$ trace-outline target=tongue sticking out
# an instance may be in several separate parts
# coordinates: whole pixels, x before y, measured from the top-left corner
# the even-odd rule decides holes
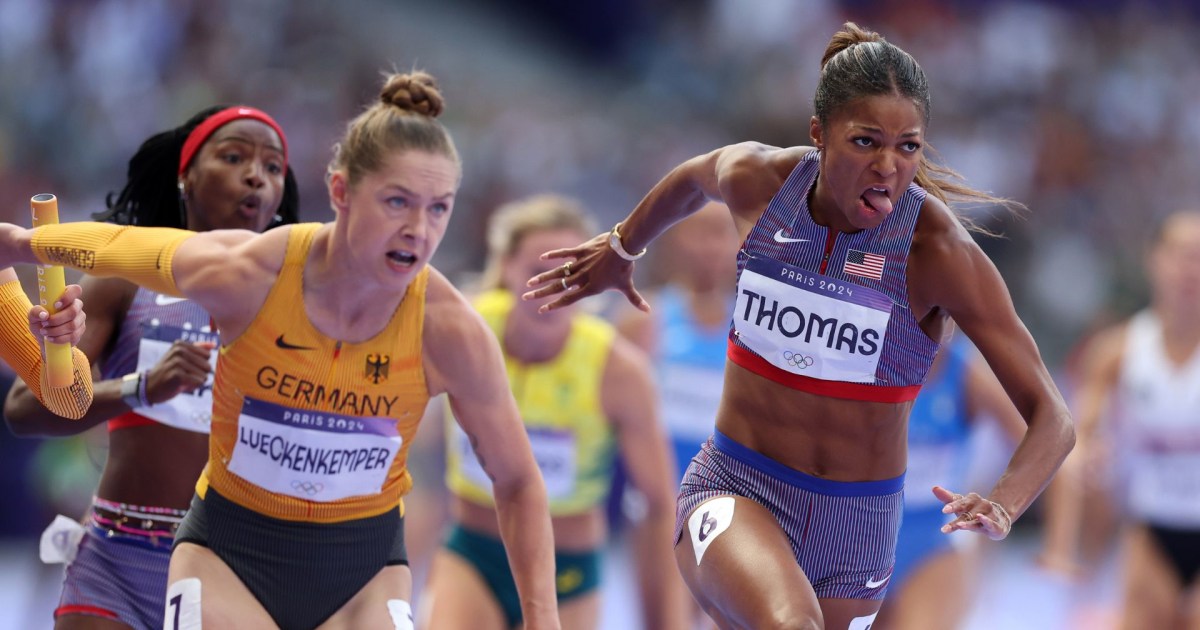
[[[873,189],[868,189],[862,196],[867,203],[878,212],[883,214],[887,214],[891,212],[893,208],[891,200],[885,193],[877,191]]]

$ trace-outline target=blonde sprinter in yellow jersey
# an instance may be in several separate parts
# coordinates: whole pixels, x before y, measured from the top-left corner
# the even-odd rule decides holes
[[[401,497],[412,483],[403,463],[417,420],[410,413],[430,397],[444,392],[494,484],[500,530],[513,565],[527,628],[559,628],[554,590],[552,541],[546,494],[507,381],[497,341],[463,296],[428,263],[446,232],[462,168],[449,134],[436,119],[444,103],[432,76],[416,73],[389,77],[378,101],[350,123],[329,170],[328,185],[336,219],[332,224],[288,226],[264,233],[223,229],[196,234],[167,229],[121,227],[88,223],[27,230],[0,224],[0,265],[54,260],[87,269],[93,276],[118,275],[166,294],[184,296],[206,308],[219,327],[222,345],[214,392],[213,435],[208,463],[178,540],[208,534],[207,545],[178,542],[171,560],[166,628],[411,628],[411,579],[400,536],[380,541],[376,529],[361,529],[382,519],[393,534],[402,512]],[[324,452],[305,431],[325,432],[331,445],[359,438],[369,447]],[[423,380],[423,391],[406,390],[403,401],[362,392]],[[267,347],[280,361],[245,376],[248,363],[268,361],[244,350]],[[377,569],[369,576],[346,577],[352,561],[358,572],[367,549]],[[321,586],[312,597],[298,598],[292,588],[298,577]],[[360,350],[385,338],[396,347],[364,357]],[[344,601],[330,601],[330,593],[352,581],[356,590]],[[280,432],[274,439],[250,444],[267,424]],[[342,491],[331,501],[305,500],[332,488]],[[278,304],[292,290],[299,295],[289,306]],[[238,458],[262,455],[242,468]],[[415,345],[413,360],[399,358]]]
[[[63,306],[51,316],[45,307],[33,305],[23,291],[14,268],[0,268],[0,359],[7,363],[28,386],[42,404],[56,414],[71,419],[79,419],[85,414],[92,401],[92,384],[90,364],[85,355],[76,348],[72,348],[73,366],[73,382],[69,387],[54,389],[42,387],[44,362],[41,340],[59,343],[77,344],[85,329],[85,318],[80,297],[83,291],[79,285],[68,285],[56,303]]]
[[[499,209],[488,224],[489,263],[483,281],[486,291],[473,302],[501,343],[510,382],[549,494],[554,540],[561,626],[575,630],[596,629],[600,617],[601,554],[608,535],[604,508],[612,480],[614,457],[619,450],[635,486],[646,499],[647,513],[637,525],[648,545],[635,552],[642,597],[643,627],[664,630],[683,629],[684,586],[672,562],[669,542],[674,518],[674,467],[657,411],[657,396],[647,356],[600,318],[569,308],[539,316],[536,302],[520,301],[517,294],[527,277],[550,268],[539,256],[542,250],[570,245],[595,230],[576,201],[546,194],[512,203]],[[452,522],[445,544],[433,559],[430,582],[422,600],[420,627],[453,630],[499,630],[521,627],[521,612],[503,548],[490,483],[471,452],[469,439],[447,418],[447,483],[453,495]]]

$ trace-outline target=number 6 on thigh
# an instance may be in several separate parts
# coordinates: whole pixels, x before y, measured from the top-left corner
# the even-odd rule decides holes
[[[703,503],[694,510],[688,521],[689,538],[692,544],[696,563],[699,567],[705,552],[710,544],[732,524],[736,504],[733,496],[723,496],[712,499]]]
[[[726,495],[703,502],[692,511],[687,520],[687,533],[691,549],[679,542],[676,548],[676,558],[681,574],[696,600],[708,615],[722,627],[775,627],[785,620],[789,623],[806,620],[820,623],[823,614],[811,585],[796,560],[790,542],[775,516],[763,506],[748,498]]]

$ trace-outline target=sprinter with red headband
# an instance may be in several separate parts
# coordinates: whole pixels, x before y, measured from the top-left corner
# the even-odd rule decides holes
[[[162,628],[168,568],[174,533],[194,493],[195,482],[207,458],[217,335],[207,311],[191,301],[156,293],[119,278],[86,278],[81,282],[89,298],[87,327],[79,346],[97,368],[93,406],[81,421],[66,421],[43,408],[20,381],[13,388],[3,410],[14,433],[28,435],[71,435],[108,421],[109,455],[89,517],[83,527],[60,517],[52,527],[60,560],[68,563],[60,604],[55,613],[57,629]],[[260,232],[274,225],[296,222],[298,204],[296,183],[288,167],[286,139],[278,124],[265,113],[247,106],[207,108],[180,127],[162,132],[146,140],[130,160],[126,185],[96,219],[122,225],[186,228],[195,231],[238,228]]]

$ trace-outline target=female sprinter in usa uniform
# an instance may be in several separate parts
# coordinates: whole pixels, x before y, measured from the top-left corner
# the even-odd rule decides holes
[[[634,305],[649,308],[632,284],[632,262],[652,239],[712,198],[728,205],[743,241],[724,392],[714,436],[694,459],[682,484],[677,513],[676,558],[684,577],[701,606],[724,628],[868,628],[878,611],[892,567],[902,504],[906,417],[951,318],[976,343],[1030,426],[1006,472],[987,497],[935,489],[947,510],[959,516],[942,531],[971,530],[1001,539],[1047,483],[1074,442],[1070,418],[1030,336],[1016,315],[1002,278],[943,200],[947,193],[970,194],[974,191],[941,181],[922,153],[930,102],[924,74],[913,58],[875,34],[847,23],[826,48],[810,131],[816,147],[777,148],[751,143],[728,146],[682,163],[655,186],[626,220],[583,245],[544,254],[574,262],[530,279],[529,299],[562,294],[544,309],[561,307],[612,287],[623,291]]]
[[[68,562],[59,604],[54,612],[56,630],[128,628],[157,630],[162,627],[168,568],[174,535],[194,493],[195,482],[207,458],[217,335],[208,312],[196,302],[148,290],[122,278],[85,276],[81,283],[91,300],[91,323],[79,346],[99,367],[96,401],[80,422],[68,423],[45,412],[20,382],[12,388],[4,412],[14,433],[69,436],[107,422],[109,453],[89,516],[83,526],[58,518],[51,527],[53,540],[78,540],[77,547],[64,549],[62,559]],[[295,180],[287,163],[287,139],[278,124],[265,112],[244,106],[215,106],[199,112],[181,126],[150,136],[130,159],[126,184],[99,219],[120,225],[170,227],[200,231],[240,228],[260,232],[273,223],[295,223],[298,203]]]
[[[508,544],[527,628],[557,628],[551,536],[545,492],[507,383],[496,339],[459,293],[428,264],[444,233],[462,173],[456,149],[437,118],[443,101],[431,76],[420,73],[390,76],[378,101],[351,122],[328,172],[330,199],[337,216],[333,223],[289,226],[259,234],[246,230],[219,230],[196,234],[171,229],[69,224],[38,232],[0,225],[0,264],[54,260],[85,268],[94,275],[117,275],[162,293],[187,297],[209,311],[221,333],[209,457],[171,558],[165,624],[166,628],[348,628],[412,627],[408,601],[412,584],[403,543],[401,498],[413,483],[405,467],[408,449],[428,397],[444,392],[494,482],[501,532]]]

